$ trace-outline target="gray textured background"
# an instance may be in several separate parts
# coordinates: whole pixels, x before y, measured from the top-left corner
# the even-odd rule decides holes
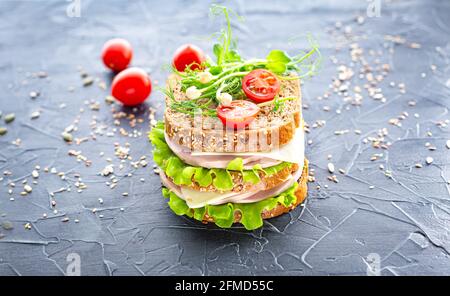
[[[81,0],[81,18],[66,17],[66,1],[10,1],[0,0],[0,110],[4,113],[16,112],[16,120],[11,124],[0,123],[8,128],[8,134],[0,137],[0,173],[10,171],[12,175],[3,175],[0,184],[0,223],[13,223],[13,230],[0,229],[0,275],[63,275],[66,271],[68,253],[78,253],[81,258],[81,274],[86,275],[222,275],[265,275],[270,274],[287,275],[366,274],[368,255],[375,252],[381,259],[382,275],[450,274],[450,150],[444,146],[450,135],[445,120],[449,118],[450,70],[449,65],[450,1],[381,1],[381,17],[371,19],[366,16],[367,1],[241,1],[228,3],[247,20],[234,26],[242,54],[247,57],[264,56],[272,47],[291,51],[306,47],[305,34],[310,31],[319,41],[325,59],[319,76],[305,82],[303,90],[305,108],[304,116],[311,128],[306,154],[315,170],[316,183],[311,183],[307,207],[269,221],[259,230],[247,232],[239,228],[224,230],[200,224],[172,214],[161,195],[158,176],[153,173],[152,162],[146,167],[133,168],[127,160],[119,170],[120,161],[114,154],[114,143],[130,143],[133,161],[144,155],[151,160],[151,148],[147,140],[149,107],[156,107],[158,119],[162,116],[162,94],[154,90],[146,104],[137,110],[122,110],[145,120],[132,128],[125,117],[116,128],[110,107],[103,101],[107,92],[96,84],[83,88],[78,67],[109,85],[110,77],[99,59],[102,44],[111,37],[120,36],[128,39],[134,47],[134,64],[150,71],[154,84],[163,82],[167,74],[163,66],[169,63],[172,53],[178,45],[192,41],[210,52],[210,35],[219,28],[218,22],[208,19],[208,1],[97,1]],[[330,91],[329,97],[323,97],[337,73],[337,65],[352,66],[349,45],[356,42],[363,49],[366,60],[376,69],[378,60],[390,65],[391,70],[379,86],[387,102],[372,99],[364,89],[361,106],[352,105],[343,95]],[[79,117],[79,122],[74,138],[90,138],[79,145],[65,143],[59,134]],[[105,183],[110,179],[97,174],[108,164],[107,157],[114,164],[118,187],[111,189]],[[347,175],[336,173],[340,183],[328,181],[327,158],[329,153],[336,168],[346,169]],[[371,139],[384,127],[388,132],[383,141],[391,143],[389,149],[372,148]],[[70,149],[78,150],[93,163],[88,167],[67,154]],[[33,193],[21,197],[24,178],[33,186]],[[31,172],[36,165],[42,166],[37,184],[32,184]],[[351,87],[367,83],[365,76],[360,79],[357,66]],[[87,188],[78,194],[75,174],[80,175]],[[55,168],[66,175],[65,181],[56,174],[43,172],[44,167]],[[398,127],[388,122],[406,111],[407,115]],[[136,131],[137,137],[123,136],[113,128]],[[386,34],[402,36],[405,40],[396,43],[385,39]],[[37,110],[43,111],[38,119],[30,120],[30,113]],[[34,100],[29,97],[30,91],[38,91],[42,94]],[[37,78],[35,72],[46,71],[48,78]],[[100,110],[90,110],[91,102],[99,102]],[[399,92],[398,83],[405,83],[405,94]],[[354,20],[359,14],[365,18],[361,25]],[[431,165],[424,164],[427,156],[435,158]],[[17,183],[12,194],[8,194],[11,182]],[[62,187],[71,190],[50,195]],[[410,43],[419,43],[421,48],[411,48]],[[316,120],[325,125],[314,128]],[[20,137],[20,146],[11,143]],[[379,154],[376,161],[369,160],[375,154]],[[25,223],[31,223],[31,229],[25,229]],[[292,37],[301,37],[288,44]],[[334,133],[349,130],[342,135]]]

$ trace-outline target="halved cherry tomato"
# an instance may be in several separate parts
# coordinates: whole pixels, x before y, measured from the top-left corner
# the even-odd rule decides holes
[[[146,72],[142,69],[133,67],[134,68],[128,68],[116,75],[112,82],[111,91],[113,97],[120,101],[127,106],[132,106],[137,105],[141,103],[148,97],[151,92],[152,87],[150,78]]]
[[[132,48],[129,42],[124,39],[116,38],[108,41],[104,44],[102,52],[102,59],[106,67],[107,67],[114,71],[118,72],[124,70],[129,64],[132,58]]]
[[[263,69],[257,69],[252,71],[243,78],[242,83],[242,88],[246,96],[250,99],[257,103],[260,103],[272,100],[279,91],[280,87],[280,83],[278,79],[274,74],[267,70]]]
[[[260,109],[257,105],[249,101],[243,100],[232,101],[229,105],[219,105],[217,108],[217,114],[220,119],[225,126],[236,129],[244,128],[250,124],[254,120]]]
[[[190,70],[202,69],[202,63],[206,61],[206,57],[203,51],[198,47],[194,45],[190,44],[185,44],[178,48],[175,53],[173,59],[173,65],[178,71],[183,72],[189,66]]]

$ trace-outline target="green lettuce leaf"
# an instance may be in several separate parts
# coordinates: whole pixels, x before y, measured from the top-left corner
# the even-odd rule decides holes
[[[255,203],[245,204],[236,204],[235,209],[241,212],[242,217],[240,222],[246,229],[250,230],[260,228],[263,224],[263,220],[261,214],[264,209],[272,209],[276,206],[278,202],[276,198],[269,198]]]
[[[187,205],[185,201],[172,192],[170,192],[169,196],[169,200],[168,204],[170,208],[175,214],[180,215],[187,215],[189,216],[190,209]]]
[[[287,207],[296,202],[297,200],[297,196],[296,198],[295,192],[297,189],[299,185],[296,181],[293,186],[288,189],[280,194],[277,198],[277,201]]]
[[[211,170],[201,167],[197,167],[194,175],[194,179],[200,186],[205,187],[206,187],[212,184],[212,181]]]
[[[232,225],[234,221],[234,208],[232,203],[227,203],[229,204],[219,205],[208,205],[202,208],[207,208],[208,215],[209,215],[214,218],[215,222],[216,225],[222,228],[230,228]]]
[[[247,182],[255,184],[257,184],[260,182],[260,178],[258,173],[253,170],[249,170],[247,171],[243,171],[243,181],[247,183]]]
[[[291,166],[292,164],[293,163],[283,162],[279,164],[274,166],[268,167],[263,169],[261,168],[265,173],[266,175],[270,176],[275,174],[286,168]]]
[[[233,189],[233,181],[230,172],[227,170],[221,169],[217,169],[213,168],[211,170],[215,177],[213,180],[213,184],[216,189],[223,191],[229,191]]]
[[[193,218],[199,221],[202,221],[204,216],[206,212],[206,207],[200,207],[202,208],[198,208],[194,209],[194,211]]]
[[[227,168],[227,170],[239,171],[243,171],[244,166],[243,165],[243,159],[239,157],[236,158],[228,163]]]
[[[277,196],[268,198],[258,202],[244,204],[240,203],[229,203],[222,205],[206,205],[205,207],[190,209],[185,202],[185,201],[172,192],[165,188],[163,188],[163,196],[170,196],[169,206],[176,215],[186,215],[195,219],[201,221],[206,213],[213,218],[217,226],[223,228],[229,228],[233,225],[235,212],[239,211],[241,215],[241,219],[240,223],[248,230],[253,230],[259,228],[264,224],[261,215],[264,210],[271,210],[279,203],[287,207],[295,203],[297,199],[295,193],[299,185],[296,181],[291,187]]]

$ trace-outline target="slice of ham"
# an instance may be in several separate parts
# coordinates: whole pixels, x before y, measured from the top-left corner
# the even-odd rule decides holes
[[[181,159],[186,163],[193,166],[199,166],[207,168],[226,168],[229,162],[237,157],[234,155],[210,155],[194,156],[188,148],[181,146],[177,144],[173,141],[165,134],[165,138],[166,142],[171,150]],[[243,159],[244,169],[248,170],[252,169],[255,164],[260,164],[262,168],[265,168],[276,165],[281,163],[282,161],[260,156],[254,155],[246,155],[244,156],[239,156]]]
[[[302,167],[300,167],[294,174],[290,175],[288,179],[276,186],[268,190],[264,190],[255,192],[248,192],[238,193],[228,192],[223,194],[223,198],[216,199],[212,202],[207,204],[216,205],[224,204],[229,202],[236,203],[251,203],[266,199],[267,198],[276,196],[283,192],[293,185],[301,176],[302,172]],[[167,187],[181,198],[187,200],[183,196],[181,187],[175,184],[161,171],[160,175],[163,185]]]

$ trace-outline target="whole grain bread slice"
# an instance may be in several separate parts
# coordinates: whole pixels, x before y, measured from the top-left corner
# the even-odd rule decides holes
[[[204,115],[194,116],[176,111],[171,108],[171,99],[166,96],[166,110],[164,115],[166,135],[174,142],[193,151],[210,152],[251,152],[270,151],[288,143],[294,136],[296,129],[300,126],[301,118],[301,93],[299,79],[293,74],[287,79],[282,79],[278,96],[280,100],[288,98],[277,109],[274,101],[260,107],[260,112],[247,128],[235,130],[226,128],[218,118]],[[175,100],[188,100],[181,87],[178,76],[172,74],[167,81],[167,87],[172,89]]]

